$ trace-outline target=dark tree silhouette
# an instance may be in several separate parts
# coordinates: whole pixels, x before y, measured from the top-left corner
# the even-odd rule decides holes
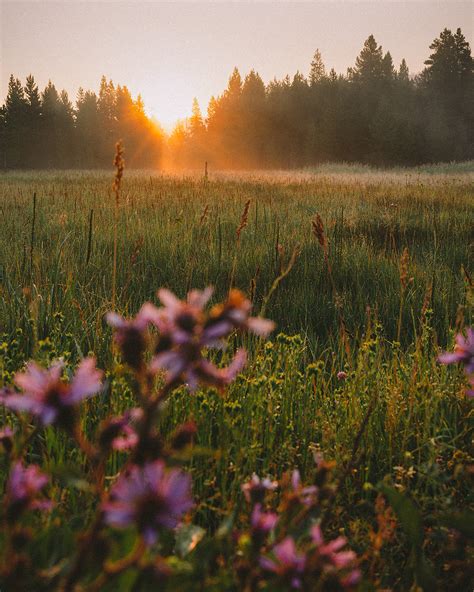
[[[319,50],[315,50],[307,78],[300,72],[266,84],[254,69],[243,78],[235,67],[222,94],[211,98],[205,119],[197,100],[193,101],[191,118],[179,122],[164,144],[164,135],[158,126],[147,117],[141,96],[134,99],[128,89],[102,77],[98,94],[80,89],[74,107],[64,91],[59,92],[50,81],[41,95],[32,75],[28,76],[24,88],[18,79],[11,75],[5,104],[0,108],[0,168],[37,167],[108,167],[115,140],[122,138],[126,146],[128,167],[157,167],[166,148],[166,160],[171,166],[203,169],[205,160],[214,168],[285,168],[313,166],[326,161],[347,161],[386,165],[473,159],[474,155],[474,67],[470,46],[459,28],[455,33],[445,28],[430,46],[430,54],[421,73],[413,78],[404,59],[396,70],[391,56],[370,34],[347,75],[339,75],[331,68],[328,73]]]

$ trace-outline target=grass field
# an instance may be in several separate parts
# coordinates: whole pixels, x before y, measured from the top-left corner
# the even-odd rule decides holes
[[[467,588],[469,575],[446,550],[449,531],[433,527],[436,516],[458,508],[473,507],[467,474],[472,463],[472,404],[465,398],[463,374],[437,364],[438,349],[452,346],[454,332],[472,323],[474,215],[474,164],[408,170],[372,171],[362,167],[325,166],[314,171],[211,174],[207,181],[197,174],[175,175],[126,171],[117,215],[109,172],[8,173],[0,175],[0,328],[1,336],[0,367],[5,385],[30,356],[45,362],[61,356],[74,364],[89,351],[97,355],[99,366],[109,368],[107,390],[89,403],[81,421],[90,434],[107,412],[120,413],[133,404],[130,384],[111,348],[111,334],[103,315],[111,308],[114,219],[118,219],[117,310],[126,316],[134,314],[145,300],[156,301],[156,289],[166,285],[182,298],[189,289],[214,285],[218,301],[235,285],[252,298],[256,308],[278,324],[270,343],[244,338],[251,355],[249,368],[231,385],[224,399],[212,389],[191,395],[180,390],[170,400],[160,428],[166,434],[191,416],[198,423],[198,453],[190,461],[196,498],[202,500],[196,520],[211,531],[241,503],[240,484],[253,473],[278,475],[295,465],[309,478],[314,468],[312,453],[316,450],[351,471],[338,491],[337,508],[327,525],[333,533],[344,533],[362,559],[363,574],[375,584],[362,589],[410,590],[409,535],[401,527],[377,554],[373,554],[377,484],[383,479],[414,500],[424,519],[424,551],[442,590]],[[74,537],[91,511],[86,488],[76,487],[43,526],[42,543],[33,553],[40,564],[51,568],[51,548],[60,541],[63,554],[74,548]],[[81,461],[65,435],[47,428],[35,444],[30,457],[59,475]],[[115,453],[109,462],[109,474],[117,472],[123,458]],[[323,224],[318,240],[311,223],[319,213]],[[367,415],[367,422],[356,451],[353,442]],[[200,589],[235,589],[214,587],[205,575]],[[71,516],[59,530],[53,522]],[[341,370],[348,376],[342,381],[336,377]]]
[[[272,296],[266,311],[284,331],[304,333],[317,352],[324,350],[338,332],[338,316],[321,249],[311,231],[311,220],[318,212],[324,222],[334,283],[348,332],[357,338],[367,324],[367,308],[380,321],[389,340],[397,337],[400,306],[400,261],[404,248],[408,248],[408,275],[413,278],[404,295],[400,335],[406,344],[413,340],[423,303],[428,291],[435,329],[443,343],[455,321],[458,306],[466,302],[466,274],[472,266],[474,196],[471,173],[457,174],[454,164],[449,174],[389,173],[387,182],[378,171],[372,175],[358,169],[332,172],[295,174],[267,182],[268,175],[211,180],[208,184],[197,178],[126,172],[119,216],[118,304],[121,311],[134,312],[144,300],[152,298],[158,286],[170,286],[181,296],[192,286],[214,285],[220,298],[232,283],[254,296],[256,310],[296,247],[300,251],[293,269]],[[109,173],[10,173],[0,178],[2,217],[0,264],[3,292],[0,321],[8,332],[27,325],[29,300],[23,297],[24,288],[37,306],[39,337],[47,336],[55,311],[65,314],[64,331],[72,333],[85,349],[102,352],[102,318],[111,298],[114,205]],[[237,242],[236,233],[246,201],[250,200],[248,223]],[[33,225],[33,193],[37,196],[35,220]]]

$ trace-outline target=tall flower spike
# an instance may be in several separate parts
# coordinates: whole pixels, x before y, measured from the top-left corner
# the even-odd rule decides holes
[[[23,394],[10,391],[2,395],[0,402],[8,408],[17,411],[25,411],[38,418],[42,425],[57,423],[63,427],[70,428],[74,419],[74,407],[82,401],[92,396],[102,389],[103,372],[96,368],[95,358],[89,357],[81,361],[71,382],[67,383],[61,379],[62,363],[53,364],[50,368],[45,369],[33,362],[29,363],[25,372],[17,373],[14,380],[16,385],[23,390]]]

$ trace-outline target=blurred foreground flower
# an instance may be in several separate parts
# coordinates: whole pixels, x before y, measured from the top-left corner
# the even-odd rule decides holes
[[[349,587],[354,585],[360,580],[361,574],[359,570],[355,568],[355,564],[357,557],[353,551],[349,550],[343,550],[347,544],[347,540],[341,536],[329,542],[324,541],[323,535],[320,527],[317,525],[311,528],[312,541],[316,546],[316,554],[313,558],[322,562],[322,566],[318,566],[319,570],[322,570],[323,574],[338,576],[340,581],[344,586]],[[340,570],[349,570],[349,573],[337,574]]]
[[[251,519],[251,525],[253,533],[258,535],[267,533],[274,529],[278,521],[278,515],[272,512],[263,512],[261,508],[261,504],[256,504],[252,512]]]
[[[446,364],[462,363],[464,366],[467,374],[474,374],[474,328],[471,327],[467,329],[467,334],[466,338],[461,334],[456,335],[456,343],[454,352],[445,352],[439,355],[438,359],[441,363]]]
[[[152,545],[157,541],[160,528],[172,529],[177,526],[182,515],[194,505],[191,495],[191,476],[178,469],[166,469],[163,461],[159,460],[140,467],[132,466],[129,471],[121,475],[111,491],[109,500],[103,503],[104,519],[107,524],[116,527],[125,527],[135,524],[147,545]]]
[[[310,506],[315,503],[316,503],[317,499],[318,488],[314,485],[310,486],[302,486],[301,476],[299,470],[295,469],[291,474],[292,496],[298,500],[302,504],[306,506]]]
[[[278,486],[278,482],[272,481],[268,478],[261,479],[254,473],[249,481],[240,486],[248,503],[256,504],[263,502],[266,491],[274,491]]]
[[[103,422],[102,423],[98,441],[100,449],[104,451],[112,450],[123,451],[132,449],[138,444],[138,435],[133,424],[141,420],[143,416],[143,411],[139,408],[135,408],[127,411],[120,417],[113,417]]]
[[[210,348],[222,348],[225,344],[225,340],[234,329],[253,331],[259,335],[265,336],[275,327],[272,321],[249,316],[251,304],[238,290],[232,290],[227,301],[212,308],[208,314],[203,310],[213,293],[213,288],[208,288],[203,291],[193,290],[189,292],[186,301],[180,301],[170,290],[160,289],[157,294],[164,305],[162,325],[157,327],[162,333],[158,342],[152,366],[155,370],[162,369],[167,370],[167,381],[172,382],[182,377],[191,391],[196,390],[199,383],[222,388],[232,382],[244,367],[247,358],[244,350],[239,350],[228,367],[220,369],[203,357],[203,350]]]
[[[443,352],[438,357],[438,361],[443,364],[451,364],[460,363],[464,365],[464,369],[469,378],[468,379],[472,388],[474,385],[474,328],[470,327],[467,330],[467,336],[465,337],[461,334],[456,335],[456,343],[454,352]],[[471,388],[466,391],[466,395],[470,397],[474,397],[474,389]]]
[[[23,394],[19,394],[13,391],[3,392],[0,401],[7,407],[15,411],[25,411],[37,417],[42,425],[47,425],[56,423],[66,428],[71,428],[74,422],[74,407],[82,401],[97,393],[102,387],[103,371],[96,369],[95,358],[89,357],[81,361],[71,382],[66,384],[61,378],[63,364],[59,361],[46,370],[33,362],[29,363],[25,372],[16,374],[14,380],[16,385],[23,390]]]
[[[52,502],[45,500],[36,499],[38,495],[48,482],[48,476],[41,472],[37,465],[31,465],[25,468],[19,460],[12,467],[7,484],[6,493],[6,506],[7,515],[10,521],[15,521],[26,509],[35,509],[46,510],[51,508]]]
[[[302,582],[301,578],[305,568],[306,560],[305,555],[297,552],[294,540],[290,537],[286,537],[282,542],[275,546],[272,550],[271,556],[261,557],[260,564],[264,570],[272,572],[283,582],[287,583],[293,588],[302,589]]]
[[[148,325],[152,323],[158,326],[160,322],[161,317],[159,309],[147,301],[142,307],[134,319],[127,320],[114,312],[107,313],[106,318],[109,325],[114,328],[114,340],[120,348],[124,361],[133,368],[139,370],[143,363],[143,355],[146,349],[147,343],[145,332]]]
[[[147,343],[150,336],[147,330],[149,325],[154,326],[158,334],[152,350],[153,355],[149,368],[152,373],[165,370],[168,385],[184,382],[191,391],[196,390],[199,384],[223,388],[232,382],[244,367],[246,360],[245,350],[239,350],[227,368],[218,368],[205,357],[203,353],[212,348],[223,349],[230,334],[235,330],[252,332],[260,336],[266,336],[274,329],[274,323],[268,320],[250,316],[251,304],[239,290],[232,290],[226,302],[216,305],[207,312],[205,308],[214,291],[211,287],[202,291],[193,290],[188,293],[186,300],[182,301],[167,289],[160,289],[157,294],[163,305],[159,308],[150,303],[145,303],[135,318],[127,321],[114,313],[107,314],[107,322],[115,328],[114,339],[120,346],[124,360],[135,370],[141,370]]]

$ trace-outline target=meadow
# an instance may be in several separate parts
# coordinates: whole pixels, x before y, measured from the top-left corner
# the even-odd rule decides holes
[[[191,394],[183,387],[177,388],[159,419],[160,432],[169,436],[181,422],[196,421],[195,449],[181,458],[193,476],[193,494],[200,502],[193,520],[210,536],[220,532],[221,550],[202,542],[170,566],[178,575],[169,579],[169,590],[281,589],[248,582],[245,588],[229,567],[235,561],[222,532],[229,519],[242,527],[242,483],[254,473],[280,479],[288,469],[298,468],[305,482],[314,478],[316,458],[322,453],[335,479],[323,519],[327,533],[345,536],[360,559],[362,590],[469,590],[472,581],[472,548],[468,547],[472,516],[472,402],[466,397],[463,372],[440,365],[436,359],[441,349],[452,349],[454,335],[473,323],[474,164],[466,164],[375,171],[366,167],[326,165],[314,170],[251,173],[169,174],[125,170],[118,203],[111,187],[112,171],[7,172],[0,175],[0,372],[5,387],[30,357],[46,364],[61,356],[73,368],[84,355],[95,354],[100,368],[107,368],[107,387],[86,405],[80,421],[86,434],[93,434],[106,415],[123,413],[134,404],[134,385],[112,343],[112,331],[103,318],[111,308],[129,318],[147,301],[157,302],[156,289],[166,286],[182,299],[191,288],[215,287],[213,303],[224,299],[230,288],[240,288],[254,304],[253,312],[274,320],[277,328],[265,342],[251,335],[231,336],[232,351],[243,343],[250,354],[247,366],[222,396],[214,387]],[[87,482],[87,463],[65,434],[49,427],[39,433],[28,457],[52,473],[57,483],[51,494],[59,503],[48,518],[34,518],[42,524],[39,539],[28,542],[31,557],[44,571],[44,589],[54,589],[62,571],[53,569],[61,557],[74,553],[76,536],[94,511]],[[120,575],[103,590],[149,590],[132,569]],[[114,225],[117,229],[117,288],[114,296],[112,282]],[[116,451],[107,462],[107,476],[116,474],[124,460]],[[10,414],[1,410],[3,423],[17,425]],[[245,541],[240,541],[237,559],[245,557]],[[9,462],[3,457],[2,481]],[[67,496],[58,484],[71,486]],[[128,547],[125,537],[116,544]]]

